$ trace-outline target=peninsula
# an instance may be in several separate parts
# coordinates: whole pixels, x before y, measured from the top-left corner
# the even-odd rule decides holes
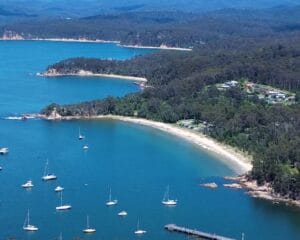
[[[262,49],[242,50],[237,53],[225,51],[216,53],[207,47],[205,52],[198,50],[190,52],[161,52],[137,57],[131,60],[121,61],[82,58],[68,59],[49,66],[45,73],[53,72],[57,75],[74,74],[86,71],[90,74],[112,74],[146,79],[151,88],[145,88],[143,92],[131,94],[121,98],[108,97],[106,99],[61,106],[53,103],[41,112],[48,117],[54,112],[63,119],[86,118],[101,118],[106,115],[110,117],[155,127],[182,137],[225,156],[226,149],[222,154],[216,144],[207,146],[208,138],[199,142],[199,138],[206,136],[224,144],[240,149],[244,154],[230,158],[231,162],[242,168],[244,173],[251,169],[250,161],[243,161],[242,155],[251,155],[253,159],[252,164],[253,168],[247,175],[248,181],[255,181],[258,186],[265,185],[271,187],[273,193],[284,199],[299,200],[300,196],[298,183],[300,176],[298,169],[299,155],[297,148],[300,144],[299,136],[300,132],[300,111],[297,94],[292,102],[271,100],[275,91],[265,92],[263,98],[260,89],[251,89],[256,84],[272,85],[278,89],[297,89],[299,85],[299,70],[296,66],[300,56],[294,53],[299,51],[299,46],[290,44],[284,45],[267,45]],[[198,132],[197,136],[192,134],[186,129],[171,128],[158,122],[172,124],[180,122],[182,126]],[[285,75],[288,70],[284,68],[292,69],[293,74]],[[288,60],[296,65],[283,65]],[[258,65],[264,67],[257,70]]]

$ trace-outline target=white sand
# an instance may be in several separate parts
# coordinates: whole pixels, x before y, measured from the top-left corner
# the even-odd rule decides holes
[[[113,41],[97,39],[93,40],[88,39],[84,38],[77,38],[79,39],[71,38],[25,38],[18,34],[11,37],[7,37],[5,36],[0,38],[0,40],[7,41],[11,40],[12,41],[45,41],[64,42],[71,42],[90,43],[109,43],[120,44],[120,41]]]
[[[250,156],[246,156],[243,152],[237,150],[231,147],[218,142],[211,138],[198,132],[193,131],[185,128],[182,128],[176,125],[163,123],[144,119],[138,118],[120,116],[112,115],[99,115],[101,116],[87,117],[61,117],[65,120],[80,119],[109,119],[122,121],[129,122],[142,125],[151,127],[165,132],[176,136],[186,140],[200,147],[210,153],[217,155],[218,158],[232,168],[236,173],[240,174],[244,174],[252,169],[251,158]]]
[[[0,37],[0,40],[5,41],[10,41],[8,40],[15,41],[44,41],[65,42],[70,42],[91,43],[112,43],[116,44],[121,47],[128,48],[152,49],[168,50],[187,51],[192,51],[192,49],[190,48],[171,47],[164,45],[158,46],[160,47],[152,46],[132,45],[127,45],[123,44],[122,45],[120,41],[98,39],[92,40],[85,38],[77,38],[79,39],[71,38],[24,38],[23,36],[16,34],[16,35],[9,37],[6,36]]]
[[[92,77],[102,77],[111,78],[128,80],[138,82],[147,82],[147,78],[129,76],[112,74],[97,74],[93,73],[90,71],[81,70],[77,73],[64,74],[58,73],[57,73],[55,69],[51,69],[46,72],[36,74],[39,76],[50,77],[69,76],[73,76]]]
[[[192,51],[192,49],[190,48],[171,47],[165,46],[167,45],[162,45],[158,47],[152,46],[133,45],[130,45],[118,44],[118,46],[126,48],[134,48],[147,49],[151,49],[168,50],[185,51]]]

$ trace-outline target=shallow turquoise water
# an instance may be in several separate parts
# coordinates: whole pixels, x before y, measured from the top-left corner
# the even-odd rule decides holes
[[[153,129],[132,124],[114,121],[84,121],[52,122],[36,120],[18,121],[0,120],[0,146],[8,146],[11,152],[6,156],[0,156],[0,165],[4,168],[0,174],[0,239],[11,237],[18,239],[55,239],[62,231],[64,240],[78,237],[85,239],[150,239],[154,240],[177,239],[186,239],[183,235],[169,233],[163,230],[163,226],[168,223],[174,223],[239,239],[243,231],[246,235],[246,239],[300,239],[300,211],[294,208],[274,205],[266,201],[250,198],[239,190],[235,191],[221,187],[223,181],[222,176],[232,174],[232,170],[221,162],[198,148],[172,136]],[[73,56],[87,56],[108,57],[125,59],[133,56],[137,51],[119,48],[111,44],[91,44],[40,42],[0,42],[0,115],[5,117],[9,114],[36,111],[50,102],[76,102],[111,95],[121,95],[138,90],[133,84],[123,81],[76,78],[48,79],[34,77],[34,73],[42,70],[49,64],[63,58]],[[54,193],[54,189],[59,183],[65,187],[64,202],[72,204],[73,210],[62,213],[55,212],[55,208],[59,203],[59,195]],[[37,225],[40,229],[37,233],[31,234],[26,233],[21,229],[28,208],[30,208],[32,223]],[[171,196],[178,199],[179,205],[169,209],[160,204],[167,185],[170,185]],[[58,177],[57,181],[46,183],[41,181],[46,159],[50,161],[50,168]],[[95,235],[85,236],[80,232],[85,226],[87,213],[90,217],[91,226],[98,229]],[[119,204],[111,209],[105,206],[110,186],[114,197],[119,200]],[[141,226],[148,231],[146,235],[139,238],[133,235],[138,218]],[[200,188],[199,183],[215,181],[221,186],[215,190]],[[19,186],[29,179],[33,180],[34,188],[28,192]],[[77,138],[79,126],[86,137],[86,141],[79,141]],[[128,216],[121,220],[116,214],[122,210],[128,211]],[[91,147],[87,152],[82,151],[82,146],[86,143]],[[148,53],[142,50],[138,53]]]

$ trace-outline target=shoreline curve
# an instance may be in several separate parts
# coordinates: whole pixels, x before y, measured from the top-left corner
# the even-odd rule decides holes
[[[164,123],[146,119],[138,118],[116,115],[109,115],[87,116],[68,116],[64,117],[56,114],[55,116],[44,117],[47,120],[109,120],[114,120],[137,124],[153,128],[175,136],[187,141],[199,147],[209,153],[218,157],[216,158],[221,161],[231,168],[236,174],[245,174],[252,169],[251,156],[246,155],[245,153],[232,147],[216,141],[210,137],[198,132],[188,129],[172,124]]]
[[[79,39],[73,38],[25,38],[21,36],[16,36],[18,37],[10,37],[12,38],[6,37],[2,37],[1,36],[0,41],[39,41],[60,42],[68,42],[89,43],[110,43],[115,44],[120,47],[125,48],[147,49],[167,50],[184,51],[190,51],[194,50],[192,48],[172,47],[166,45],[154,46],[133,45],[126,44],[122,44],[121,41],[111,40],[107,40],[97,39],[93,40],[85,38],[77,38]]]
[[[79,72],[73,73],[60,73],[58,72],[54,69],[49,69],[48,71],[41,73],[37,73],[37,76],[46,77],[57,77],[70,76],[89,77],[96,77],[105,78],[120,79],[127,80],[137,82],[147,82],[147,79],[143,77],[138,77],[122,75],[114,74],[106,74],[94,73],[90,71],[82,70],[77,71]]]

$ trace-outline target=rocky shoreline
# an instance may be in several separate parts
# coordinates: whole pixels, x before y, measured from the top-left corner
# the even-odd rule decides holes
[[[295,206],[300,207],[300,200],[294,200],[280,195],[275,193],[273,189],[269,183],[265,183],[264,185],[258,185],[256,180],[249,180],[246,175],[240,175],[242,176],[232,177],[226,177],[223,179],[230,181],[232,181],[232,183],[222,185],[225,187],[233,189],[245,189],[247,194],[252,197],[257,198],[259,198],[271,201],[275,204],[283,203],[287,205]]]

